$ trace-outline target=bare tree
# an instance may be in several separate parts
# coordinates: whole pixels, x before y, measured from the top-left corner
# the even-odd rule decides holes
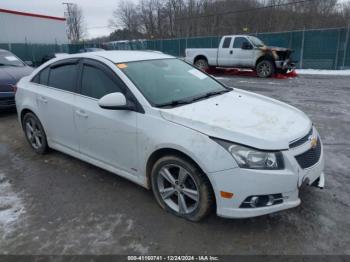
[[[135,5],[131,0],[120,4],[113,14],[114,21],[119,21],[117,24],[131,31],[136,31],[150,38],[159,38],[218,35],[238,33],[251,33],[296,30],[305,28],[307,29],[348,26],[349,20],[349,16],[350,4],[343,4],[338,0],[307,0],[303,1],[299,0],[138,0]]]
[[[139,32],[141,28],[139,24],[140,17],[139,16],[136,7],[133,2],[129,1],[124,1],[120,2],[117,9],[113,11],[112,18],[109,22],[110,27],[111,27],[116,30],[118,30],[122,28],[124,28],[130,33],[128,38],[132,39],[139,35]]]
[[[78,42],[85,36],[86,32],[86,31],[83,14],[82,10],[77,4],[67,3],[67,10],[66,14],[68,31],[68,37],[73,43]]]

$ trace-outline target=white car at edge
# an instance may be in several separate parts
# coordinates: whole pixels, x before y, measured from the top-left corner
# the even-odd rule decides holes
[[[155,52],[131,51],[102,51],[91,53],[77,54],[51,60],[38,68],[29,76],[22,78],[18,84],[16,99],[19,120],[29,143],[36,152],[41,154],[52,148],[93,164],[153,190],[156,199],[161,207],[174,214],[193,221],[199,221],[215,207],[218,216],[230,218],[253,217],[299,206],[299,187],[304,184],[324,186],[324,164],[322,143],[317,131],[307,116],[298,109],[276,100],[246,91],[226,87],[209,76],[186,63],[171,56]]]

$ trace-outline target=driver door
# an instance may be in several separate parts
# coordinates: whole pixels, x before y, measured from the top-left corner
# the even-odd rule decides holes
[[[82,154],[107,165],[114,168],[136,175],[137,167],[137,116],[137,112],[125,110],[112,110],[102,109],[98,104],[98,100],[103,96],[110,93],[121,92],[125,94],[127,87],[109,67],[100,62],[88,59],[84,59],[80,64],[79,93],[76,97],[76,103],[74,109],[74,117],[79,140],[79,149]]]
[[[246,67],[247,66],[251,66],[253,62],[254,54],[253,46],[250,42],[246,37],[235,37],[234,40],[232,48],[232,58],[238,66]],[[244,43],[248,43],[252,48],[253,49],[242,49],[242,47]]]

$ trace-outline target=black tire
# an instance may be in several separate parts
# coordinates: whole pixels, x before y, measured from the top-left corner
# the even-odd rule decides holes
[[[22,124],[25,135],[26,138],[29,144],[36,153],[40,154],[44,154],[48,152],[49,148],[47,142],[46,134],[42,125],[39,119],[32,113],[26,113],[23,118]]]
[[[191,221],[200,221],[210,213],[214,205],[214,195],[209,181],[205,174],[200,170],[192,162],[180,157],[174,155],[172,156],[166,156],[159,159],[153,166],[151,176],[152,189],[155,197],[159,205],[168,212]],[[162,196],[160,190],[165,195],[169,187],[163,187],[160,181],[164,180],[166,182],[172,187],[171,183],[161,174],[167,167],[178,182],[179,191],[183,187],[184,192],[178,191],[175,192],[165,200]],[[184,181],[180,184],[180,175],[176,176],[176,168],[179,167],[186,171],[187,175]],[[186,208],[180,208],[180,198],[184,200]],[[188,197],[188,192],[193,192],[196,191],[197,195],[192,193]],[[196,198],[198,195],[198,202],[192,199],[192,197]],[[178,204],[178,210],[176,210],[176,200]],[[181,172],[179,168],[179,173]]]
[[[199,59],[197,59],[194,64],[197,68],[203,71],[207,71],[209,69],[209,65],[207,60],[203,58]]]
[[[256,72],[259,77],[263,78],[267,78],[272,76],[275,72],[275,67],[272,61],[270,60],[263,60],[259,62],[258,63],[256,66]]]

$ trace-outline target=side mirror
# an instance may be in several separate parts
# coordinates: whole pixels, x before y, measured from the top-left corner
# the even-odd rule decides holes
[[[102,108],[104,109],[115,110],[134,110],[135,108],[134,104],[132,102],[128,102],[123,94],[119,92],[115,92],[117,93],[111,93],[104,96],[98,101],[98,105]]]
[[[31,61],[24,61],[25,64],[32,67],[33,66],[33,62]]]
[[[245,50],[249,50],[253,49],[253,46],[248,42],[243,42],[241,48],[241,49]]]

